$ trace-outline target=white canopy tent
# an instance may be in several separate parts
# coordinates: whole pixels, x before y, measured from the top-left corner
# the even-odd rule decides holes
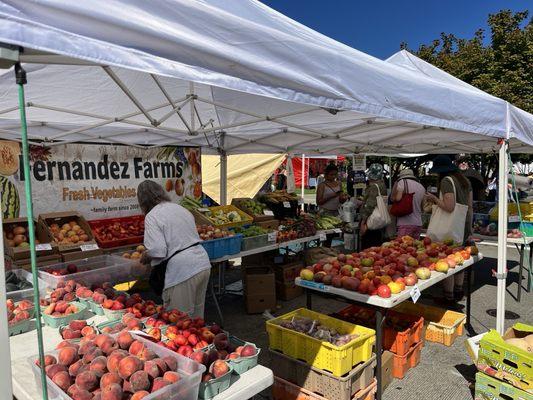
[[[96,0],[75,2],[64,0],[0,0],[0,42],[22,47],[21,53],[5,51],[1,53],[22,63],[28,74],[26,92],[30,141],[51,145],[74,141],[126,144],[136,146],[196,145],[221,156],[221,174],[226,177],[226,154],[272,152],[316,154],[361,153],[439,153],[500,152],[500,171],[506,171],[506,151],[530,152],[533,144],[533,116],[487,94],[399,65],[379,60],[326,37],[253,0],[232,1],[216,0]],[[0,138],[20,140],[20,125],[15,82],[12,70],[0,74]],[[505,224],[500,224],[499,289],[505,290]],[[502,189],[500,217],[506,219],[506,191]],[[503,331],[503,316],[500,308],[496,328]],[[221,179],[221,199],[225,198],[225,179]]]

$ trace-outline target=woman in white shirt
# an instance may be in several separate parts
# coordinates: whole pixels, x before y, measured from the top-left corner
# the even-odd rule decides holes
[[[174,308],[187,313],[192,316],[203,317],[206,291],[209,280],[211,265],[207,254],[202,246],[192,214],[180,205],[173,203],[160,185],[152,181],[146,180],[138,186],[137,195],[140,208],[145,215],[145,223],[144,244],[146,250],[141,261],[146,264],[150,262],[155,271],[160,271],[160,284],[154,285],[151,278],[152,286],[156,293],[162,291],[162,297],[165,307],[169,309]],[[166,263],[166,271],[161,267]]]

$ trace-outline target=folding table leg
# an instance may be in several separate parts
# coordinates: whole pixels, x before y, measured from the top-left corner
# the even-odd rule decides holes
[[[311,290],[307,289],[305,289],[306,294],[307,308],[307,309],[311,310],[312,308],[312,295]]]
[[[209,283],[210,293],[216,308],[219,319],[220,325],[222,328],[224,325],[224,320],[223,316],[217,297],[216,292],[215,294],[213,279],[210,279]]]
[[[524,244],[521,244],[520,247],[519,252],[520,256],[519,267],[518,280],[518,284],[517,301],[519,302],[521,301],[521,297],[523,272],[523,265],[525,248]]]
[[[465,323],[467,331],[473,336],[474,333],[471,324],[471,278],[472,266],[466,268],[466,280],[466,316],[466,323]]]
[[[532,261],[533,255],[533,246],[531,243],[527,246],[529,246],[529,256],[528,265],[529,269],[528,274],[528,279],[527,292],[529,293],[531,290],[532,285],[533,267],[533,259]]]
[[[381,308],[376,308],[376,328],[375,326],[376,334],[376,378],[377,382],[376,395],[376,400],[381,400],[382,398],[382,343],[382,327],[384,318],[384,314]]]

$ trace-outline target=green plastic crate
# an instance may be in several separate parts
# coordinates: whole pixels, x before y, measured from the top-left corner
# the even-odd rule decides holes
[[[54,317],[43,313],[42,316],[45,324],[54,328],[58,328],[62,325],[67,325],[70,321],[79,319],[83,319],[86,310],[86,306],[79,302],[69,302],[74,305],[78,308],[78,312],[61,317]]]
[[[109,321],[121,320],[123,315],[128,311],[126,309],[118,310],[112,310],[104,308],[102,308],[104,313],[104,314],[108,320]]]
[[[474,400],[481,400],[533,400],[533,393],[528,393],[504,382],[486,375],[480,372],[476,373],[475,395]]]
[[[210,399],[221,393],[230,387],[231,383],[231,376],[233,371],[233,367],[228,363],[229,371],[224,375],[218,378],[205,382],[200,382],[199,395],[199,399],[206,400]]]
[[[232,359],[228,360],[229,364],[233,367],[233,372],[238,375],[242,374],[247,371],[254,367],[258,364],[258,357],[261,350],[254,343],[246,342],[234,336],[229,336],[229,340],[231,344],[237,347],[240,346],[251,345],[256,348],[256,354],[253,356],[245,357],[241,357],[238,359]]]
[[[31,319],[27,319],[15,324],[8,327],[9,336],[14,336],[20,334],[25,333],[31,330],[32,328],[32,321]]]

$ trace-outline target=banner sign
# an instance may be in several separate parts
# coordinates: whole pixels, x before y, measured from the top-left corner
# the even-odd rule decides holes
[[[30,146],[30,176],[32,181],[33,209],[36,216],[42,213],[76,210],[89,220],[141,214],[137,199],[137,187],[142,181],[149,179],[161,184],[172,200],[177,202],[185,196],[198,198],[202,195],[200,156],[200,149],[191,147],[164,147],[156,149],[144,149],[125,146],[73,144],[66,144],[50,147]],[[7,141],[0,141],[0,189],[3,218],[26,216],[26,201],[24,191],[25,172],[23,167],[21,149],[18,143]]]

